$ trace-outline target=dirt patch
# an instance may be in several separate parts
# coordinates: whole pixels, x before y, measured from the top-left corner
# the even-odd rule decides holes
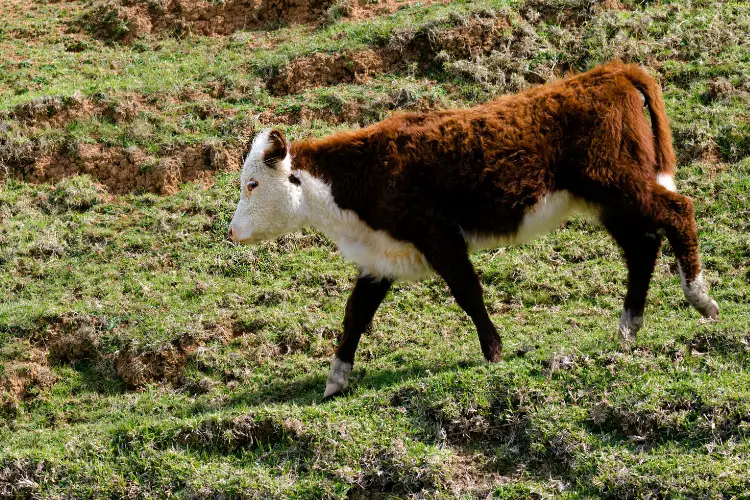
[[[626,6],[618,0],[593,1],[589,0],[526,0],[523,4],[521,11],[526,19],[533,22],[541,20],[547,23],[569,27],[580,25],[604,10],[625,10]]]
[[[48,367],[47,360],[47,353],[37,348],[31,348],[23,361],[12,361],[3,364],[0,374],[0,408],[7,408],[15,406],[19,402],[34,399],[43,390],[52,386],[57,379]]]
[[[27,127],[32,130],[38,130],[42,128],[60,128],[72,121],[82,121],[95,116],[99,116],[114,123],[118,124],[131,120],[144,110],[155,110],[154,106],[148,104],[143,96],[131,93],[119,95],[115,97],[100,94],[92,98],[86,98],[80,91],[76,91],[70,96],[42,96],[19,105],[8,111],[0,113],[0,120],[12,120]]]
[[[180,381],[185,366],[190,356],[198,349],[199,345],[194,339],[179,339],[156,350],[147,352],[139,352],[133,349],[128,349],[118,352],[115,356],[115,371],[129,389],[135,389],[150,383],[161,382],[175,383]]]
[[[451,474],[447,481],[447,485],[456,498],[468,495],[472,498],[491,498],[496,486],[510,482],[512,479],[495,471],[490,454],[480,453],[473,450],[454,446],[450,464]]]
[[[134,146],[126,148],[79,142],[70,138],[58,139],[49,138],[44,132],[51,128],[64,129],[69,122],[86,120],[96,116],[115,124],[128,123],[145,111],[158,113],[158,108],[141,95],[129,94],[114,96],[98,95],[87,99],[77,92],[68,97],[44,96],[18,106],[11,110],[0,114],[0,180],[8,177],[19,178],[29,182],[55,182],[77,175],[87,175],[113,193],[144,191],[166,194],[174,193],[180,183],[195,181],[209,183],[214,171],[239,170],[239,151],[216,141],[181,147],[175,146],[154,156]],[[196,113],[203,118],[212,113],[198,106]]]
[[[158,158],[149,155],[137,147],[122,148],[108,147],[101,144],[77,144],[73,152],[60,147],[51,154],[44,154],[37,158],[31,157],[24,158],[20,165],[12,165],[0,170],[0,178],[13,177],[35,183],[54,182],[84,173],[116,194],[137,191],[146,191],[163,194],[172,194],[176,192],[180,183],[197,181],[208,184],[216,171],[238,171],[240,167],[240,151],[218,144],[187,146],[182,149],[169,152]]]
[[[703,99],[706,103],[710,103],[720,99],[725,98],[733,93],[735,89],[730,81],[725,78],[717,78],[707,83],[707,91],[702,95]]]
[[[152,34],[182,35],[187,34],[212,35],[228,35],[237,31],[271,27],[288,23],[317,23],[324,19],[328,8],[333,4],[333,0],[225,0],[221,1],[185,0],[105,0],[99,2],[85,13],[81,20],[84,26],[96,36],[106,40],[129,43],[141,36]]]
[[[433,0],[339,0],[331,5],[327,12],[327,21],[334,21],[341,17],[359,20],[389,14],[410,7],[414,5],[425,6],[437,3],[449,4],[448,0],[437,2]]]
[[[441,64],[452,59],[464,59],[488,53],[512,41],[515,35],[507,17],[487,17],[473,16],[467,19],[456,19],[457,26],[442,29],[431,24],[415,31],[405,30],[394,35],[387,46],[375,49],[368,49],[331,54],[319,53],[296,59],[283,67],[277,68],[268,83],[269,90],[276,95],[298,93],[306,89],[343,83],[361,83],[376,75],[404,69],[416,63],[416,71],[426,70],[435,63]]]
[[[62,315],[59,319],[51,324],[47,329],[47,344],[50,361],[61,363],[72,363],[95,356],[100,336],[107,326],[106,318],[100,318],[84,314],[73,313]]]

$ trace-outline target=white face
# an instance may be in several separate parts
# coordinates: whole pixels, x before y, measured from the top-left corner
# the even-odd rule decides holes
[[[300,213],[301,188],[290,180],[291,168],[291,161],[285,141],[279,132],[264,130],[255,137],[242,169],[240,181],[240,199],[229,228],[229,235],[233,241],[241,243],[254,243],[259,241],[273,239],[298,229],[305,223]]]

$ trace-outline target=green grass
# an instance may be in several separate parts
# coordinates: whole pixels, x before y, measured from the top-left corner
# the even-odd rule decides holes
[[[324,27],[296,26],[217,37],[147,38],[126,46],[65,30],[89,5],[84,2],[37,3],[30,14],[12,15],[0,22],[0,113],[0,165],[13,174],[0,184],[0,497],[334,497],[525,498],[724,497],[748,498],[750,470],[750,165],[748,24],[750,7],[746,2],[624,2],[626,10],[589,10],[587,1],[536,1],[417,6],[359,22],[343,18]],[[644,327],[632,349],[619,346],[616,335],[626,273],[618,250],[604,230],[578,217],[530,244],[478,253],[473,257],[485,290],[487,305],[506,345],[503,363],[485,364],[474,329],[439,279],[396,284],[361,343],[347,395],[323,403],[322,389],[356,271],[321,234],[308,230],[253,247],[230,245],[224,238],[237,198],[237,174],[217,173],[211,186],[188,184],[171,197],[144,193],[112,196],[85,175],[47,186],[24,182],[20,173],[39,151],[84,142],[113,148],[140,147],[156,159],[183,145],[211,141],[235,145],[259,112],[295,138],[324,134],[380,119],[394,109],[472,105],[528,83],[529,71],[551,75],[568,68],[584,69],[615,56],[644,63],[661,81],[679,156],[677,188],[695,199],[705,275],[722,310],[719,322],[705,322],[685,303],[669,245],[664,248],[650,291]],[[298,95],[272,96],[264,78],[279,65],[314,52],[381,47],[421,29],[453,29],[478,10],[510,16],[516,34],[507,53],[394,69],[361,82],[309,89]],[[47,122],[28,119],[29,108],[60,117],[70,99],[83,99],[97,110],[89,115]],[[567,6],[581,15],[559,23],[541,8]],[[116,114],[131,97],[141,103],[134,114]]]

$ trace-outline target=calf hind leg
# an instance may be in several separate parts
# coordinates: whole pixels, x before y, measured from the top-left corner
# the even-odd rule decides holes
[[[689,303],[705,317],[717,319],[719,311],[718,304],[708,295],[708,287],[703,278],[698,250],[698,239],[692,200],[677,193],[669,191],[661,186],[657,186],[654,191],[654,215],[658,223],[663,229],[676,255],[683,291]]]

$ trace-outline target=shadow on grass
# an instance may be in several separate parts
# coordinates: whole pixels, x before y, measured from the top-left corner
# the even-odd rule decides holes
[[[326,402],[323,397],[328,371],[327,366],[317,374],[300,377],[290,381],[271,382],[261,389],[244,391],[239,391],[230,397],[225,406],[253,405],[275,403],[293,403],[299,405],[309,405]],[[443,364],[425,363],[411,364],[401,369],[376,369],[368,368],[366,362],[355,366],[349,381],[349,387],[342,395],[335,399],[345,398],[363,390],[376,390],[398,385],[406,381],[434,375],[441,372],[456,371],[483,364],[483,360],[460,360],[455,362]]]

